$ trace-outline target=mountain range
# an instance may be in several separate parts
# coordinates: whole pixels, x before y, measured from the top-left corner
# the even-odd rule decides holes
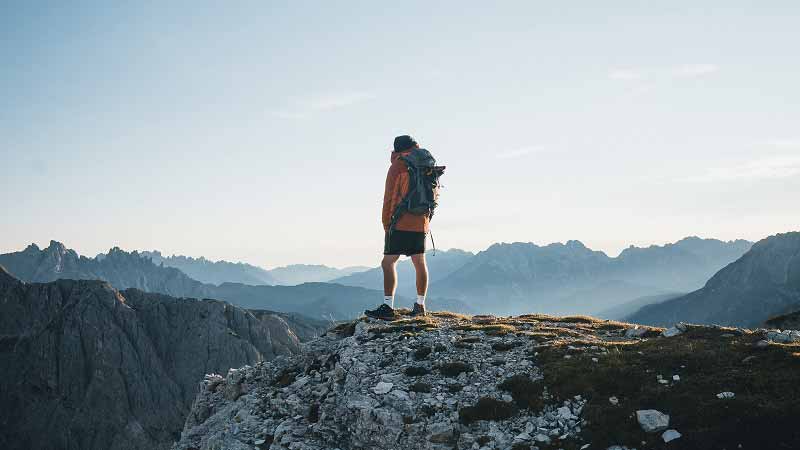
[[[702,288],[681,297],[644,307],[626,319],[634,322],[657,325],[670,325],[682,321],[694,323],[711,323],[723,325],[752,327],[759,326],[774,316],[800,310],[800,232],[790,232],[769,237],[753,245],[751,250],[736,261],[717,272]]]
[[[532,311],[556,314],[593,314],[642,297],[656,297],[679,292],[688,292],[700,287],[718,270],[738,258],[748,250],[753,243],[742,240],[726,242],[718,240],[689,237],[672,244],[642,248],[630,247],[613,259],[602,252],[589,249],[577,240],[541,246],[531,243],[495,244],[467,260],[465,264],[442,279],[433,282],[430,291],[446,297],[462,300],[476,310],[492,312],[496,314],[517,314]],[[496,298],[503,298],[502,304],[497,304]]]
[[[599,314],[638,299],[640,305],[697,289],[718,270],[744,254],[752,244],[741,240],[727,242],[689,237],[672,244],[644,248],[630,247],[614,258],[588,248],[577,240],[540,246],[530,243],[496,244],[477,254],[454,249],[428,256],[430,282],[429,297],[432,307],[463,312],[479,311],[500,314],[515,314],[533,311],[557,314]],[[248,308],[260,308],[304,314],[310,317],[339,320],[355,317],[382,297],[382,270],[375,268],[333,279],[330,283],[315,282],[289,286],[264,285],[261,281],[274,281],[273,272],[240,263],[211,262],[203,258],[163,257],[158,253],[127,252],[116,247],[95,258],[83,257],[57,241],[53,241],[44,250],[33,244],[22,251],[0,255],[0,264],[23,281],[46,282],[61,278],[105,280],[118,289],[134,288],[178,297],[215,298]],[[416,293],[413,268],[406,259],[398,265],[400,305],[405,304]],[[202,274],[209,283],[202,282],[186,274],[184,270]],[[255,285],[236,281],[248,279],[260,284]],[[292,281],[286,271],[280,272],[285,280]],[[182,269],[167,264],[184,265]]]
[[[167,449],[179,434],[196,394],[197,383],[207,373],[227,373],[229,369],[300,352],[300,342],[318,336],[327,323],[268,311],[249,311],[221,301],[183,299],[131,289],[118,291],[105,282],[93,280],[60,280],[47,283],[22,283],[0,267],[0,405],[0,449]]]
[[[181,255],[163,256],[159,250],[138,252],[142,257],[149,258],[157,265],[176,268],[180,270],[190,277],[201,282],[218,285],[227,282],[255,285],[295,285],[307,282],[325,282],[354,273],[369,270],[367,266],[354,266],[342,268],[336,268],[323,265],[301,264],[296,264],[274,268],[269,270],[249,264],[239,262],[217,261],[212,261],[203,257],[195,258]],[[97,258],[102,259],[106,254],[98,254]]]
[[[108,282],[117,289],[135,288],[148,292],[159,293],[176,297],[209,298],[223,300],[242,307],[254,309],[268,309],[288,313],[298,313],[315,319],[338,320],[357,317],[367,308],[373,307],[383,299],[382,291],[330,283],[305,283],[295,286],[251,285],[225,282],[218,285],[203,283],[188,276],[179,269],[154,264],[150,257],[143,257],[138,251],[128,252],[115,247],[100,258],[86,258],[58,241],[51,241],[47,248],[41,249],[33,244],[22,251],[0,255],[0,264],[16,277],[27,282],[49,282],[59,279],[102,280]],[[468,313],[469,308],[461,302],[439,298],[437,307]],[[411,300],[407,298],[398,298],[398,305],[410,304]]]

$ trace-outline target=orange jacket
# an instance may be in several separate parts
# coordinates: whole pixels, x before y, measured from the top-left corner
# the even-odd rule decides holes
[[[390,160],[391,164],[387,174],[383,203],[382,218],[384,230],[387,231],[391,223],[392,216],[397,206],[408,192],[409,186],[409,178],[407,165],[399,157],[408,155],[410,151],[403,152],[392,152]],[[403,213],[395,226],[395,230],[405,231],[422,232],[428,233],[429,229],[429,217],[426,215],[415,215],[407,213]]]

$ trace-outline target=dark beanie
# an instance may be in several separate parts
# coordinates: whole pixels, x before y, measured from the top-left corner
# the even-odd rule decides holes
[[[397,152],[408,150],[414,147],[417,143],[411,136],[407,135],[397,136],[394,140],[394,151]]]

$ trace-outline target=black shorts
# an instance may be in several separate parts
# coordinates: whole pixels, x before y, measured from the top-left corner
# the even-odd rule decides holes
[[[424,232],[416,232],[395,230],[390,233],[388,231],[385,235],[384,255],[404,255],[408,256],[425,253],[426,235]]]

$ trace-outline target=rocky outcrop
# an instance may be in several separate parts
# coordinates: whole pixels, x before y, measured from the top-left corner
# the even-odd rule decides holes
[[[588,318],[533,315],[503,318],[435,313],[424,318],[407,318],[388,323],[366,319],[341,325],[308,345],[306,353],[231,370],[225,376],[209,374],[199,386],[198,394],[180,438],[172,450],[269,450],[441,449],[504,450],[615,448],[665,448],[666,443],[677,439],[679,448],[798,448],[800,437],[794,419],[800,411],[800,373],[795,353],[799,345],[763,342],[766,332],[681,324],[682,333],[664,338],[662,330]],[[742,392],[734,397],[719,397],[718,392]]]
[[[800,231],[772,236],[758,242],[742,257],[716,273],[703,288],[681,297],[645,307],[628,317],[629,321],[654,325],[667,325],[681,321],[698,323],[753,327],[759,326],[772,317],[800,308]]]
[[[106,282],[83,280],[60,280],[48,283],[22,283],[0,268],[0,405],[0,449],[167,449],[178,436],[194,397],[196,384],[206,373],[226,373],[228,369],[297,353],[302,345],[288,323],[298,320],[263,311],[256,314],[221,301],[184,299],[132,290],[117,291]]]

